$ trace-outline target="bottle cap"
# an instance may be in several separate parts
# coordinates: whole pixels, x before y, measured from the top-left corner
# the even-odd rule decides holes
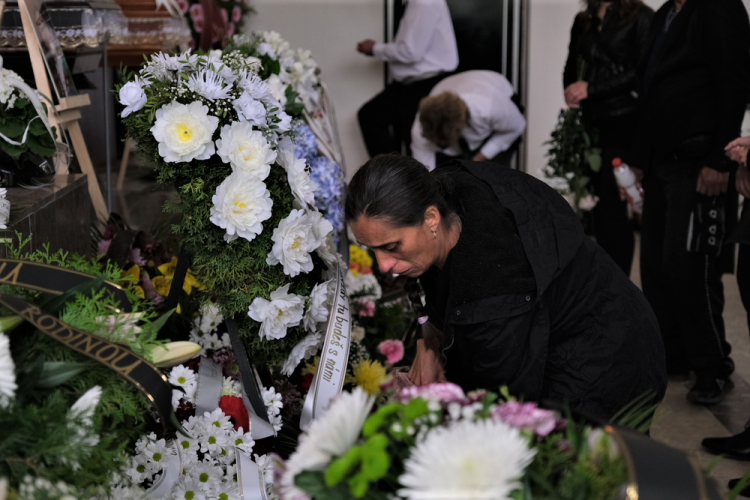
[[[612,162],[613,167],[618,167],[622,165],[622,162],[620,158],[617,157],[613,159]]]

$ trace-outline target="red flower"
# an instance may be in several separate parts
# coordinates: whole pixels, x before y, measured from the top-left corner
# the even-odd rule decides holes
[[[309,391],[314,375],[312,374],[307,374],[303,376],[302,381],[299,386],[306,391]]]
[[[250,428],[249,423],[249,416],[247,411],[241,398],[234,396],[222,396],[219,403],[219,408],[223,411],[225,415],[229,416],[234,425],[234,429],[238,430],[241,426],[246,433]]]

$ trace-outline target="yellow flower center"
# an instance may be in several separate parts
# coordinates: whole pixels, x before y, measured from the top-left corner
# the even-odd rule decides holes
[[[278,317],[281,317],[283,315],[283,311],[281,310],[279,310],[278,313]]]
[[[295,240],[295,241],[291,246],[292,249],[296,249],[298,248],[300,244],[299,241]]]
[[[191,129],[184,123],[180,123],[182,124],[177,125],[176,129],[179,135],[180,141],[185,142],[191,139],[193,133]]]

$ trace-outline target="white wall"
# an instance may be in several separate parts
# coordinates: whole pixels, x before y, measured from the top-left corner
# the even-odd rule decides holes
[[[276,30],[294,46],[309,49],[322,70],[321,77],[328,86],[336,111],[348,178],[368,159],[356,117],[358,108],[383,89],[383,71],[381,62],[355,52],[357,42],[367,38],[382,40],[383,29],[383,0],[253,0],[252,4],[258,14],[250,17],[248,28],[252,30]]]

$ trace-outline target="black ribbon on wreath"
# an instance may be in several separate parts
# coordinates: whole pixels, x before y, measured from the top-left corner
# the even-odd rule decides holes
[[[236,322],[231,318],[226,318],[225,322],[235,356],[239,367],[241,380],[253,409],[256,414],[266,422],[270,422],[253,366],[240,338]],[[167,310],[171,310],[177,307],[189,266],[191,256],[184,246],[182,246],[166,303]],[[160,331],[159,336],[165,338],[176,334],[172,331],[173,319],[171,316]],[[184,340],[188,340],[186,334]]]

